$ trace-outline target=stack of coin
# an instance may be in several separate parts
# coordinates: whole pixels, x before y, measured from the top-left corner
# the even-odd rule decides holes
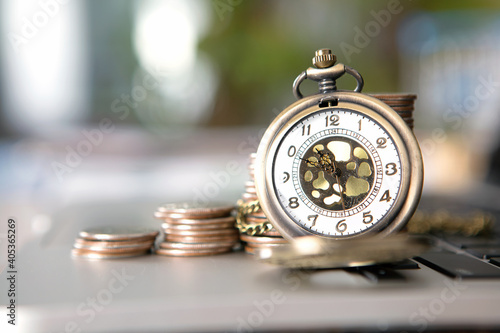
[[[382,101],[396,111],[403,119],[409,127],[413,130],[414,126],[414,120],[413,116],[414,108],[414,104],[417,96],[413,94],[395,93],[386,93],[382,94],[372,94],[370,95]]]
[[[110,226],[108,227],[97,227],[84,230],[79,233],[79,238],[76,239],[72,251],[73,256],[95,259],[104,259],[119,258],[143,255],[149,253],[153,246],[156,238],[159,233],[157,230],[143,227],[127,226]]]
[[[235,207],[230,204],[205,204],[183,203],[171,203],[160,206],[154,214],[155,217],[163,221],[162,226],[165,234],[165,238],[156,251],[157,254],[172,256],[203,256],[212,255],[229,252],[239,243],[238,231],[235,226],[235,217],[231,215]]]
[[[251,209],[251,212],[243,214],[242,219],[245,226],[240,226],[241,240],[246,243],[245,250],[247,253],[254,254],[256,248],[281,246],[288,243],[273,226],[269,229],[270,224],[264,213],[257,204],[257,199],[254,177],[256,153],[252,153],[249,157],[249,163],[248,167],[250,180],[245,183],[245,192],[243,193],[241,202],[242,206],[240,209],[253,205],[258,209]]]

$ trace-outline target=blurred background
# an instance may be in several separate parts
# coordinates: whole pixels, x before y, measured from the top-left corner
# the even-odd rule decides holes
[[[0,197],[4,214],[28,218],[35,234],[50,229],[50,215],[60,207],[76,203],[109,204],[132,200],[152,202],[191,199],[202,201],[215,199],[236,200],[243,190],[248,154],[256,150],[261,135],[274,116],[294,101],[291,89],[294,78],[310,65],[315,49],[331,48],[340,62],[357,69],[365,79],[365,92],[416,92],[415,131],[423,151],[425,163],[425,195],[467,194],[478,183],[494,188],[499,178],[500,78],[500,5],[499,1],[422,1],[394,0],[374,1],[224,0],[68,1],[64,0],[16,1],[2,0],[0,8]],[[356,83],[348,78],[338,81],[340,89],[353,89]],[[305,93],[314,93],[316,85],[305,86]],[[151,215],[153,210],[141,212],[140,217]]]

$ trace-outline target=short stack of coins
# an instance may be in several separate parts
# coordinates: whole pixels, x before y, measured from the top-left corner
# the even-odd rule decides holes
[[[256,248],[274,247],[281,246],[288,243],[274,227],[269,230],[262,231],[262,227],[270,225],[263,211],[259,208],[243,216],[244,223],[247,228],[240,226],[240,237],[243,242],[245,242],[245,250],[247,253],[254,254]],[[248,206],[258,202],[254,179],[254,175],[256,154],[252,153],[249,157],[249,163],[248,167],[250,180],[245,183],[245,191],[242,195],[241,203]]]
[[[107,227],[97,227],[84,230],[79,233],[79,238],[76,239],[72,251],[72,255],[76,257],[82,257],[92,259],[108,259],[128,257],[143,255],[150,253],[159,231],[150,228],[129,226],[111,226]]]
[[[417,97],[415,94],[395,93],[385,93],[383,94],[369,94],[372,96],[382,101],[396,111],[411,129],[413,130],[414,126],[414,120],[413,116],[414,108],[414,104]]]
[[[203,256],[214,255],[229,252],[239,243],[239,233],[235,226],[235,218],[232,214],[235,206],[228,204],[215,204],[171,203],[160,206],[154,214],[155,217],[163,221],[162,226],[165,236],[164,241],[159,244],[159,248],[155,249],[157,254],[171,256]]]

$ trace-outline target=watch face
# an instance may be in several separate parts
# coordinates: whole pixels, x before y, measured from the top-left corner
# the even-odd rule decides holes
[[[395,204],[400,193],[403,178],[401,156],[396,143],[390,132],[375,119],[364,113],[346,108],[325,108],[309,114],[299,120],[284,134],[275,153],[272,171],[272,182],[278,202],[291,220],[300,227],[311,233],[339,238],[351,236],[363,233],[376,226],[388,213]]]

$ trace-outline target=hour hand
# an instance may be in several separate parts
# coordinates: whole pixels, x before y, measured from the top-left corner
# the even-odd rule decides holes
[[[301,158],[299,159],[305,162],[310,166],[315,167],[319,169],[324,170],[321,167],[320,163],[316,161],[312,161],[308,159]]]

